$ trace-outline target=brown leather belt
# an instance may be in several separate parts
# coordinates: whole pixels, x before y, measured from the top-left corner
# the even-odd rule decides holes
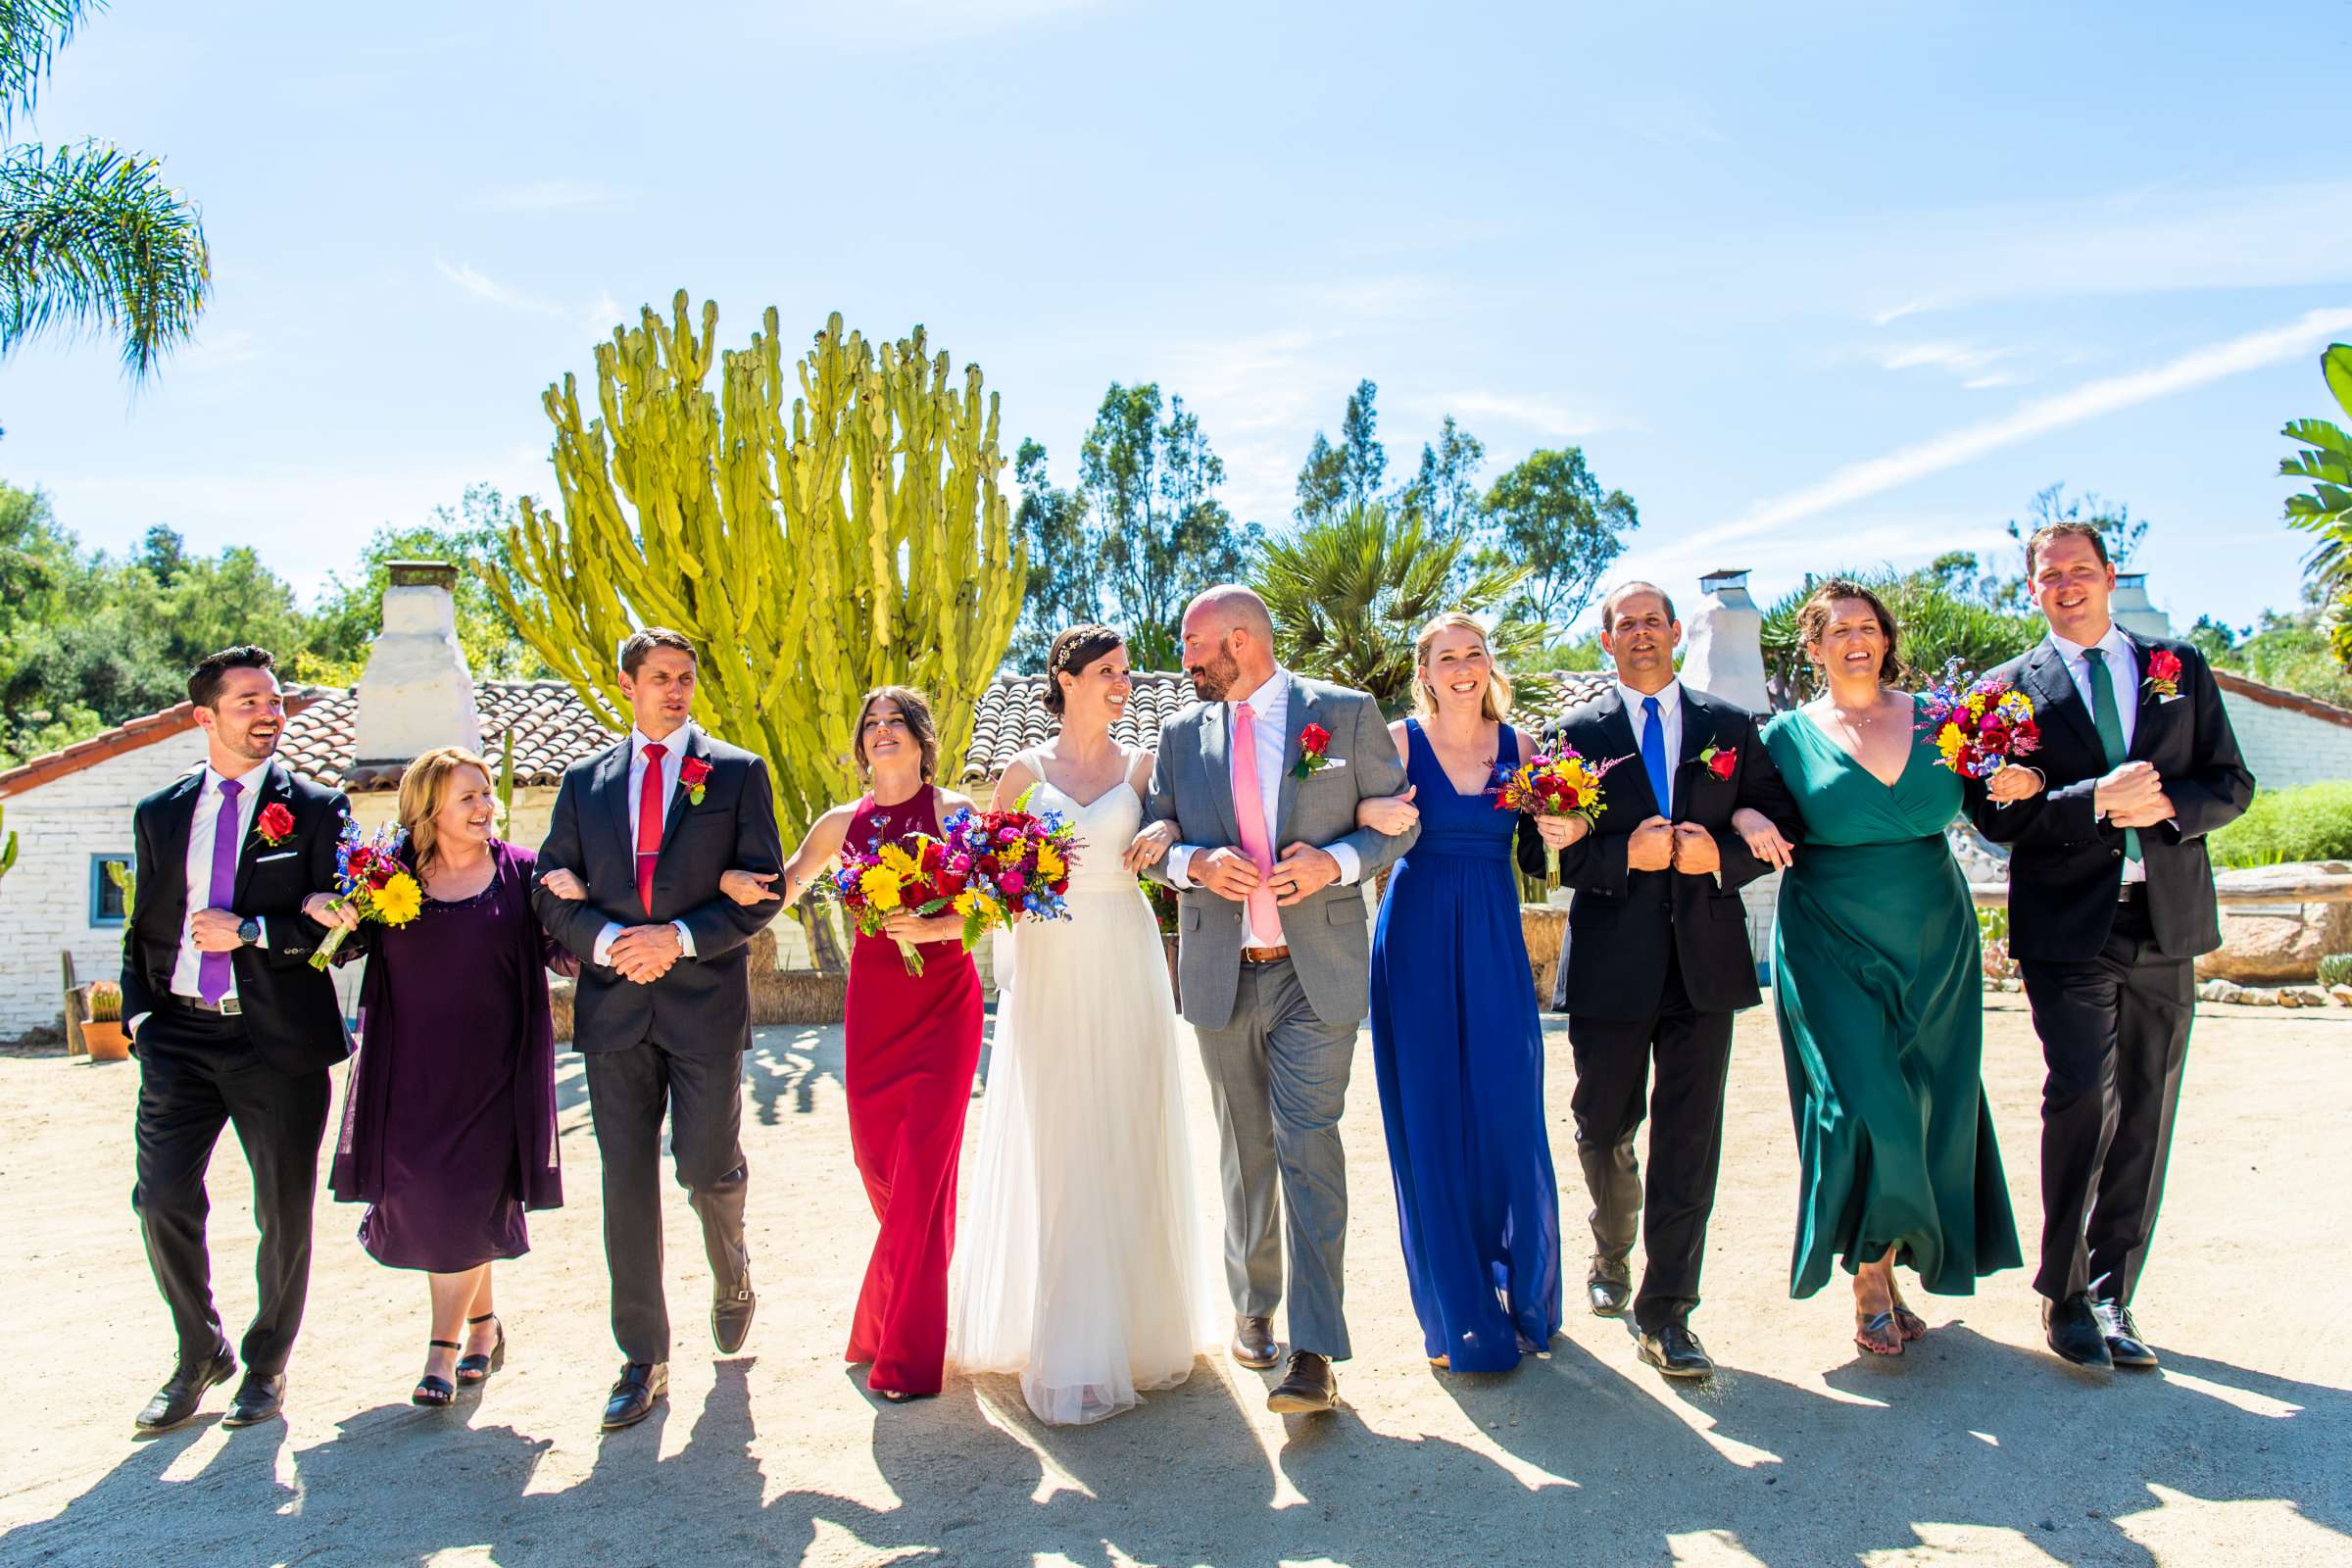
[[[1287,959],[1290,956],[1290,950],[1286,945],[1267,948],[1244,947],[1241,951],[1242,961],[1249,963],[1269,963]]]

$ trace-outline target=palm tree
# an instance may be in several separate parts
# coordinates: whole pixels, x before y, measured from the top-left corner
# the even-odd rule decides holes
[[[2352,434],[2325,419],[2289,420],[2281,433],[2304,449],[2280,462],[2280,475],[2313,480],[2310,491],[2287,497],[2284,512],[2290,526],[2319,535],[2319,541],[2305,558],[2304,568],[2308,584],[2333,602],[2335,622],[2330,638],[2338,661],[2352,664],[2352,621],[2343,614],[2347,601],[2352,601]],[[2352,415],[2352,345],[2331,344],[2322,357],[2323,376],[2332,396],[2347,415]]]
[[[1472,567],[1455,583],[1467,540],[1436,538],[1421,520],[1393,514],[1383,502],[1361,502],[1263,545],[1252,580],[1275,621],[1277,654],[1292,670],[1370,693],[1393,715],[1410,706],[1414,673],[1414,635],[1425,620],[1445,610],[1494,614],[1527,575],[1523,567],[1498,564]],[[1494,628],[1490,639],[1498,666],[1521,668],[1542,643],[1544,627],[1508,620]]]
[[[125,370],[135,382],[150,376],[166,351],[187,338],[210,296],[209,251],[196,208],[162,181],[160,161],[96,140],[49,148],[36,143],[10,147],[0,158],[0,356],[45,331],[119,333]],[[0,0],[0,132],[30,112],[57,52],[103,0]]]

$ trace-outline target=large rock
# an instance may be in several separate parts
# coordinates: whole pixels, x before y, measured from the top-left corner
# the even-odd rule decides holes
[[[2220,914],[2224,947],[2196,960],[2197,977],[2226,979],[2241,985],[2275,985],[2316,980],[2320,958],[2331,953],[2352,951],[2352,903],[2224,906]]]
[[[1553,993],[1554,980],[1569,910],[1564,906],[1551,905],[1521,905],[1523,938],[1540,1007],[1548,1005]]]

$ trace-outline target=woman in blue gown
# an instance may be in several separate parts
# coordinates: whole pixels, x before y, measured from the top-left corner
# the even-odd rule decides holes
[[[1403,811],[1417,811],[1421,836],[1392,872],[1373,940],[1369,1003],[1375,1061],[1411,1297],[1433,1364],[1464,1372],[1504,1372],[1546,1346],[1562,1320],[1557,1194],[1544,1118],[1543,1035],[1523,938],[1512,854],[1519,819],[1489,796],[1498,760],[1514,766],[1534,750],[1503,720],[1510,695],[1477,620],[1450,612],[1433,619],[1417,636],[1416,716],[1391,726],[1412,785]],[[1393,832],[1378,803],[1367,803],[1368,820]]]

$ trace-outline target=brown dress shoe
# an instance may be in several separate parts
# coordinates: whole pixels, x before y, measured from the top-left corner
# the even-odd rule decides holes
[[[1237,1363],[1250,1369],[1261,1370],[1273,1367],[1280,1358],[1279,1347],[1273,1337],[1270,1317],[1237,1314],[1235,1335],[1231,1348],[1232,1356]]]
[[[1293,1351],[1287,1376],[1268,1396],[1268,1409],[1276,1413],[1287,1414],[1329,1413],[1336,1404],[1336,1383],[1329,1359],[1314,1352]]]

